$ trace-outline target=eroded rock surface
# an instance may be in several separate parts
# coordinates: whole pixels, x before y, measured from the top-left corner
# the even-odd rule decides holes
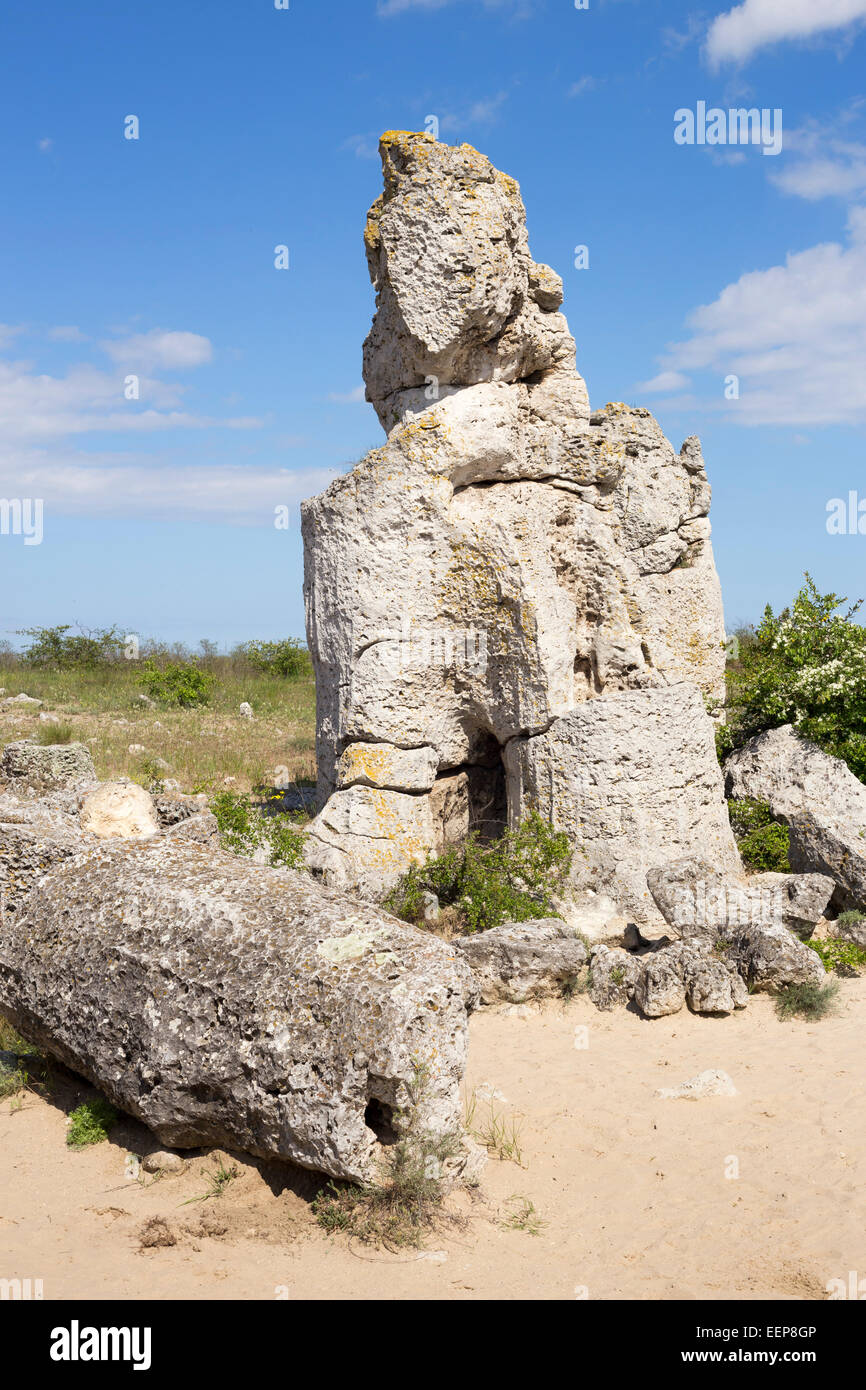
[[[163,1144],[176,1149],[216,1143],[269,1158],[283,1158],[343,1178],[362,1180],[373,1175],[384,1127],[401,1133],[409,1124],[443,1135],[460,1129],[467,1012],[478,996],[471,972],[451,946],[315,883],[306,874],[257,867],[182,839],[160,836],[140,844],[106,843],[58,866],[33,888],[19,917],[0,931],[0,1009],[24,1035],[99,1086],[112,1101],[148,1125]]]
[[[316,674],[320,814],[309,829],[309,862],[329,880],[381,892],[411,862],[475,827],[482,833],[521,815],[536,789],[532,772],[553,745],[568,750],[569,764],[547,811],[575,834],[588,775],[570,749],[573,721],[622,729],[630,774],[637,770],[639,722],[648,719],[661,767],[640,769],[644,798],[610,776],[597,788],[581,885],[609,878],[615,829],[639,807],[667,834],[677,814],[676,844],[736,860],[702,696],[722,697],[724,661],[721,599],[709,538],[710,489],[696,438],[675,452],[648,411],[614,403],[592,414],[565,317],[559,275],[531,259],[519,186],[470,146],[448,147],[421,133],[389,132],[380,141],[385,189],[368,216],[365,240],[378,309],[363,353],[367,392],[389,437],[302,509],[308,639]],[[651,840],[619,874],[629,910],[658,916],[640,875],[663,857]],[[674,710],[690,727],[664,732],[664,712]]]

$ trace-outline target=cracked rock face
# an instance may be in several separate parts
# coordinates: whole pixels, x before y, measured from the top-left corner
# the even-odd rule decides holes
[[[465,1063],[468,1010],[479,995],[468,966],[442,941],[287,870],[264,869],[172,835],[137,843],[105,843],[56,866],[32,888],[23,910],[0,931],[0,1008],[24,1035],[94,1082],[115,1103],[144,1122],[170,1148],[217,1144],[360,1181],[374,1176],[385,1123],[397,1133],[416,1127],[443,1136],[461,1129],[460,1085]]]
[[[369,214],[364,240],[378,308],[363,354],[367,393],[387,433],[387,441],[302,508],[308,640],[316,673],[320,815],[309,829],[310,862],[331,881],[380,891],[414,860],[472,828],[491,831],[542,792],[507,748],[520,740],[522,766],[534,767],[533,740],[570,744],[569,720],[579,713],[603,727],[649,716],[660,768],[653,793],[664,813],[689,785],[678,841],[734,861],[703,697],[721,698],[724,665],[722,608],[709,537],[710,490],[697,439],[690,438],[677,455],[648,411],[616,403],[592,414],[565,317],[559,276],[531,258],[519,186],[469,146],[448,147],[423,134],[388,132],[381,142],[385,189]],[[642,878],[646,868],[677,855],[651,834],[621,876],[651,919],[657,914]],[[590,838],[601,844],[628,801],[610,782],[596,799]],[[550,814],[570,829],[585,789],[562,782]],[[689,737],[666,726],[672,690],[689,688]]]

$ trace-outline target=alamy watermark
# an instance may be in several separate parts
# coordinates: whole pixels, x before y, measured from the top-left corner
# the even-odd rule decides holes
[[[706,101],[698,101],[694,111],[689,108],[679,108],[674,114],[674,141],[680,145],[760,145],[764,155],[777,156],[783,149],[783,114],[781,108],[732,108],[728,110],[715,107],[708,108]]]
[[[0,498],[0,536],[23,536],[25,545],[33,546],[40,545],[43,539],[43,520],[44,504],[43,499],[21,498]]]
[[[372,640],[358,644],[364,651],[373,644],[379,648],[380,663],[386,672],[395,676],[414,670],[427,671],[438,669],[461,669],[472,674],[483,675],[487,668],[487,632],[473,627],[419,626],[404,614],[398,627],[388,627],[378,631]]]

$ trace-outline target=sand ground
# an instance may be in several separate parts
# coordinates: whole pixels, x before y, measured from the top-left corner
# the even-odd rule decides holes
[[[196,1154],[180,1176],[135,1180],[126,1157],[158,1148],[143,1126],[124,1120],[109,1141],[77,1153],[65,1147],[66,1112],[93,1092],[72,1078],[57,1080],[49,1099],[27,1092],[23,1105],[0,1104],[0,1278],[42,1278],[45,1299],[576,1299],[825,1299],[828,1280],[866,1274],[866,1090],[863,1083],[866,977],[843,981],[836,1015],[816,1023],[779,1022],[768,997],[753,997],[745,1011],[723,1020],[682,1014],[649,1022],[628,1011],[601,1015],[584,996],[525,1016],[484,1011],[472,1018],[468,1088],[478,1091],[476,1126],[494,1110],[517,1123],[523,1165],[491,1158],[475,1197],[460,1193],[448,1202],[457,1220],[430,1234],[424,1250],[391,1254],[319,1230],[309,1208],[321,1178],[228,1155],[238,1174],[219,1199],[188,1203],[206,1189],[215,1154]],[[659,1099],[656,1088],[674,1086],[706,1068],[724,1068],[736,1084],[738,1096],[685,1100]],[[141,1227],[153,1216],[163,1217],[177,1243],[141,1249]],[[541,1224],[535,1234],[506,1224],[526,1198]]]

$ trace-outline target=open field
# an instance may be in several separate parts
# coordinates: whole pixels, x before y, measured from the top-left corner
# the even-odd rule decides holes
[[[88,744],[100,779],[127,777],[147,787],[155,776],[151,764],[162,758],[171,770],[158,770],[159,777],[176,779],[184,793],[221,786],[226,777],[234,778],[233,790],[242,791],[274,783],[276,769],[283,768],[291,781],[315,779],[315,686],[311,675],[293,679],[265,674],[231,660],[216,660],[210,667],[217,680],[209,706],[198,708],[149,707],[141,701],[140,670],[137,663],[123,662],[91,669],[49,671],[0,660],[0,686],[9,697],[23,692],[44,702],[42,712],[59,716],[65,737]],[[23,738],[57,736],[39,717],[40,710],[15,707],[0,708],[0,744]],[[242,701],[251,703],[255,718],[249,721],[238,713]],[[130,745],[140,745],[146,752],[130,752]]]
[[[453,1220],[430,1232],[422,1249],[389,1253],[319,1229],[310,1204],[325,1180],[287,1165],[263,1165],[237,1154],[194,1153],[178,1176],[144,1177],[128,1159],[159,1147],[144,1127],[124,1117],[105,1142],[75,1153],[65,1143],[68,1113],[95,1092],[60,1069],[47,1089],[0,1102],[0,1232],[6,1277],[42,1278],[45,1298],[199,1299],[352,1298],[401,1299],[827,1299],[827,1283],[866,1269],[866,1100],[861,1083],[866,977],[843,981],[836,1013],[817,1024],[778,1021],[770,998],[754,995],[745,1011],[723,1020],[686,1013],[647,1022],[632,1010],[600,1015],[585,996],[521,1015],[484,1010],[471,1018],[467,1095],[478,1092],[474,1124],[483,1124],[492,1109],[517,1125],[520,1163],[491,1157],[478,1190],[447,1199]],[[663,1101],[655,1093],[712,1066],[730,1073],[737,1096]],[[232,1176],[219,1196],[200,1201],[220,1160]],[[589,1046],[574,1045],[582,1026]]]

